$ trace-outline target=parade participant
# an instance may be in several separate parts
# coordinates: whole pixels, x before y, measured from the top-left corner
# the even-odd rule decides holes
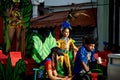
[[[51,50],[51,52],[47,58],[45,59],[44,63],[45,67],[45,71],[46,71],[49,79],[52,80],[71,80],[66,76],[67,77],[62,76],[57,73],[57,63],[61,55],[62,57],[63,55],[62,50],[61,49],[57,47],[53,47]]]
[[[20,42],[21,30],[23,27],[23,21],[21,8],[20,4],[20,0],[13,0],[11,4],[12,4],[10,9],[7,10],[8,18],[9,16],[8,30],[8,34],[10,41],[10,51],[11,49],[12,43],[14,36],[15,34],[16,36],[16,48],[15,46],[16,49],[14,50],[18,51],[20,46]]]
[[[75,45],[72,38],[69,37],[70,32],[70,28],[68,27],[64,27],[61,29],[62,37],[56,42],[58,43],[58,47],[62,49],[64,53],[64,56],[61,56],[60,59],[61,67],[62,67],[64,72],[67,72],[67,74],[65,75],[72,76],[72,72],[71,67],[72,64],[70,64],[70,58],[71,56],[70,55],[74,56],[72,55],[74,54],[70,53],[70,51],[72,48],[77,51],[78,49]],[[64,71],[65,68],[64,69],[63,63],[65,63],[65,67],[67,68],[66,70],[68,71]],[[73,60],[72,59],[72,61],[73,61]]]
[[[91,71],[89,64],[91,63],[89,62],[94,62],[95,60],[94,56],[95,52],[95,41],[92,37],[88,37],[86,38],[85,39],[83,45],[80,47],[77,53],[76,58],[74,65],[74,75],[76,75],[80,73],[85,73],[90,72],[90,69]]]

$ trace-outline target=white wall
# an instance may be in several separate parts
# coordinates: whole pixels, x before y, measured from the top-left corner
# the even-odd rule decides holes
[[[37,5],[40,3],[44,2],[44,0],[31,0],[32,4]]]
[[[80,3],[92,2],[90,1],[95,2],[98,0],[44,0],[45,2],[45,6],[55,6],[64,5],[68,5],[73,3],[77,3],[75,4]]]
[[[31,0],[32,2],[33,7],[32,16],[34,18],[39,16],[38,13],[38,5],[43,2],[45,1],[43,0]]]
[[[98,25],[97,23],[98,31],[98,50],[103,51],[103,46],[104,48],[103,41],[107,41],[108,43],[109,33],[109,24],[108,26],[109,22],[109,0],[98,0],[98,4],[97,15],[97,21]],[[107,5],[104,5],[105,4]]]

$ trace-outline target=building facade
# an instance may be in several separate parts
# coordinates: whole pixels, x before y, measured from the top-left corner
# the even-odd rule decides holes
[[[98,14],[97,19],[98,35],[99,36],[98,40],[99,46],[99,50],[103,50],[103,46],[104,46],[102,42],[105,41],[109,42],[111,44],[115,44],[118,48],[120,45],[120,1],[118,0],[97,0],[97,4],[98,2],[97,6],[98,10],[97,8],[97,16]]]
[[[56,0],[44,0],[44,6],[45,12],[44,12],[45,14],[57,12],[62,11],[66,11],[71,9],[75,10],[73,9],[81,9],[92,8],[96,8],[97,10],[97,14],[96,12],[97,17],[96,21],[97,23],[96,27],[93,32],[95,37],[97,40],[98,46],[98,50],[103,51],[103,46],[104,48],[103,41],[104,41],[108,42],[112,44],[114,44],[118,46],[120,45],[120,27],[119,29],[120,25],[120,8],[119,4],[120,6],[120,1],[118,0],[80,0],[82,1],[78,0],[74,0],[76,1],[70,0],[64,0],[66,1],[60,0],[62,1]]]

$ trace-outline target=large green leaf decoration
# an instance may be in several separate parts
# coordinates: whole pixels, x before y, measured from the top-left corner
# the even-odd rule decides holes
[[[38,63],[42,62],[49,54],[51,50],[51,48],[55,47],[56,46],[57,46],[55,38],[53,37],[51,33],[49,35],[45,40],[43,43],[41,37],[39,34],[35,33],[31,33],[31,36],[30,33],[27,37],[27,46],[29,47],[26,47],[26,52],[28,56],[28,54],[31,55],[32,58]]]
[[[42,42],[39,37],[40,36],[34,35],[32,38],[34,42],[34,45],[32,57],[38,64],[42,59],[42,58],[39,54],[39,52],[42,52],[41,48],[42,50]],[[40,48],[40,46],[41,46],[41,47]]]
[[[46,37],[44,44],[43,42],[43,46],[42,53],[39,52],[40,55],[41,53],[41,55],[43,59],[44,60],[49,54],[51,50],[51,48],[52,48],[56,46],[57,46],[57,44],[56,39],[52,36],[51,32],[47,38]],[[43,55],[44,56],[42,56],[42,55]]]
[[[43,60],[48,56],[51,50],[51,48],[55,47],[56,45],[57,47],[56,42],[55,37],[54,39],[51,33],[50,34],[47,38],[46,38],[44,43],[43,44],[43,50],[41,51],[43,51],[41,55],[41,56],[44,55]]]

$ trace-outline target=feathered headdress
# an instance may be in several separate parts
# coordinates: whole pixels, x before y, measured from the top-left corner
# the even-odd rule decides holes
[[[65,28],[73,29],[71,27],[71,25],[69,21],[68,21],[64,21],[62,22],[61,31]]]

